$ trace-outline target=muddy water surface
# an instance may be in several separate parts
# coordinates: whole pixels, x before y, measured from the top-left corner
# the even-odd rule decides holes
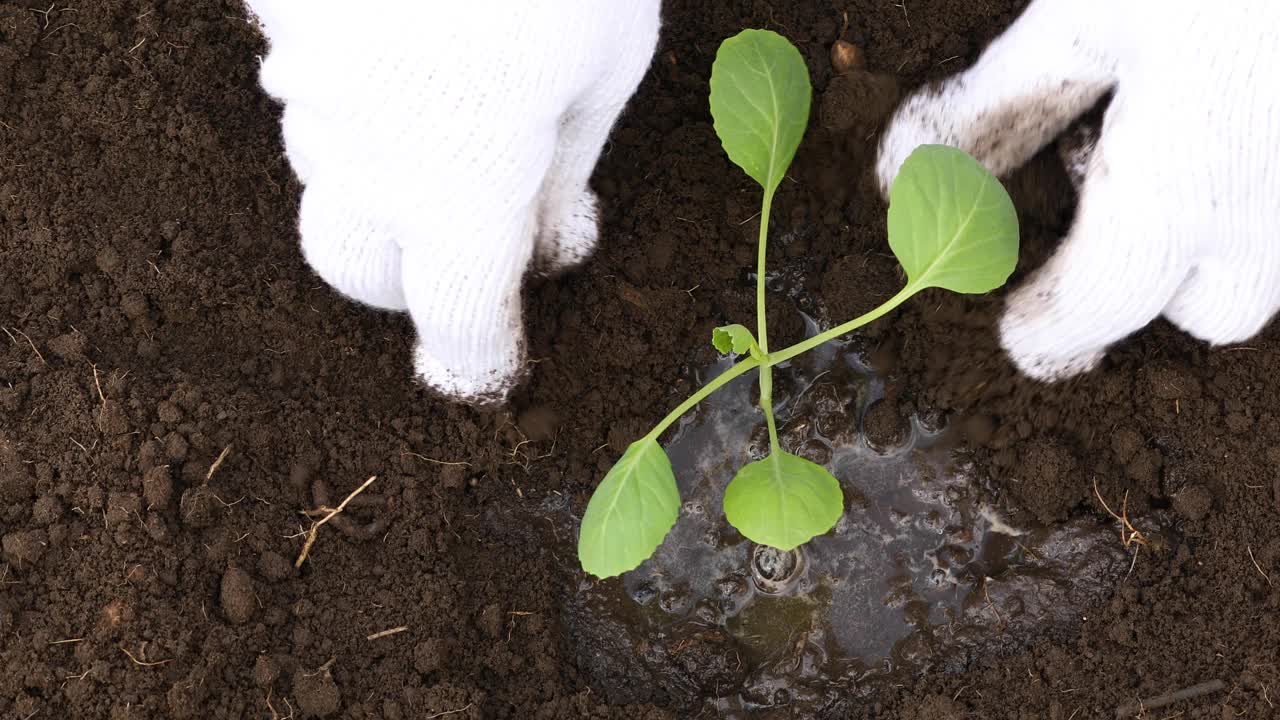
[[[833,530],[790,554],[752,544],[724,521],[722,493],[738,468],[768,451],[763,416],[755,407],[755,375],[736,380],[704,403],[666,443],[685,502],[677,525],[650,561],[618,580],[582,583],[567,615],[571,638],[602,690],[618,702],[658,696],[682,705],[702,696],[701,709],[732,718],[767,709],[774,716],[811,716],[844,692],[856,692],[923,672],[960,670],[982,654],[1003,651],[1055,628],[1068,628],[1083,620],[1082,610],[1104,600],[1129,565],[1112,530],[1088,519],[1050,527],[1011,527],[975,478],[971,467],[944,442],[946,429],[899,415],[882,382],[847,346],[831,344],[775,371],[775,397],[784,449],[824,465],[842,482],[847,510]],[[727,360],[708,370],[703,382],[729,366]]]

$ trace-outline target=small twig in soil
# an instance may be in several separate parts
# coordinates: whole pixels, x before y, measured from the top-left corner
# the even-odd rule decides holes
[[[231,451],[231,446],[227,445],[220,453],[212,464],[207,472],[205,483],[207,484],[221,466]]]
[[[265,700],[267,706],[271,714],[272,720],[279,720],[280,717],[271,702],[272,688],[269,687]]]
[[[36,14],[44,16],[44,29],[47,29],[51,23],[49,16],[56,8],[56,2],[51,4],[46,10],[40,10],[32,8],[31,11]]]
[[[28,343],[42,364],[47,366],[48,364],[44,357],[36,347],[34,343],[26,333],[16,327],[12,329],[23,337]]]
[[[1135,543],[1145,547],[1148,543],[1144,535],[1133,526],[1127,516],[1127,504],[1128,492],[1126,491],[1119,514],[1113,511],[1100,494],[1096,477],[1093,478],[1093,486],[1095,495],[1106,512],[1114,519],[1122,525],[1120,536],[1126,549]]]
[[[424,720],[432,720],[441,717],[466,711],[472,707],[473,703],[468,703],[467,705],[461,708],[441,712],[429,715],[426,716]]]
[[[984,578],[983,587],[983,592],[988,606],[996,616],[1000,624],[1003,625],[1005,621],[1003,617],[991,599],[988,590],[988,584],[992,578],[986,577],[988,578]]]
[[[1121,719],[1142,714],[1149,710],[1158,709],[1181,701],[1193,699],[1220,691],[1227,686],[1222,680],[1214,680],[1186,688],[1178,691],[1140,701],[1133,704],[1122,706],[1116,710],[1115,717]]]
[[[1250,559],[1260,575],[1264,578],[1270,587],[1275,588],[1274,584],[1268,574],[1265,572],[1257,561],[1251,549],[1251,546],[1247,545],[1246,548]]]
[[[345,498],[337,507],[330,510],[319,520],[314,522],[309,530],[302,550],[295,563],[295,568],[300,568],[305,561],[316,539],[319,528],[343,511],[349,502],[363,491],[377,479],[376,475],[369,478]],[[309,515],[317,511],[311,511],[311,513],[303,513]]]
[[[75,23],[69,22],[61,25],[55,28],[44,35],[41,39],[45,39],[55,34],[61,30],[69,27],[73,27],[79,30],[81,29],[79,25]]]
[[[272,715],[272,720],[291,720],[294,716],[294,711],[287,697],[284,698],[284,701],[289,710],[289,715],[282,717],[274,707],[271,701],[271,690],[269,687],[266,699],[266,703]]]
[[[507,640],[508,644],[511,640],[513,634],[516,618],[532,615],[533,613],[526,611],[509,611],[508,614],[510,616]]]
[[[460,461],[444,461],[429,457],[414,452],[404,451],[401,456],[409,456],[417,458],[430,463],[445,466],[450,466],[471,467],[471,463]]]
[[[225,508],[231,508],[241,503],[246,498],[243,496],[235,501],[228,503],[215,493],[209,493],[209,495]]]
[[[329,660],[314,671],[302,674],[307,677],[313,677],[328,672],[335,663],[337,658],[335,657]]]
[[[410,628],[407,626],[401,626],[385,630],[368,635],[366,639],[371,641],[386,637],[407,631]]]
[[[352,501],[352,505],[380,506],[385,512],[381,514],[375,513],[375,519],[363,525],[347,514],[334,517],[331,525],[344,535],[357,540],[372,539],[386,530],[394,516],[394,505],[389,498],[380,498],[372,496],[362,496]],[[327,483],[318,476],[312,483],[313,498],[318,508],[301,513],[313,519],[327,514],[331,508]]]
[[[64,681],[63,686],[68,682],[72,680],[84,680],[92,671],[92,667],[83,673],[79,675],[69,675],[64,677]]]
[[[131,661],[140,666],[151,667],[161,666],[172,662],[172,658],[154,662],[145,662],[140,660],[124,647],[120,646],[119,648]]]
[[[81,638],[77,638],[65,639],[56,641],[52,641],[48,644],[53,645],[76,643],[82,642],[86,639],[82,637]]]
[[[92,365],[91,366],[93,373],[94,380],[97,392],[103,405],[105,405],[106,401],[105,396],[102,390],[96,364]]]

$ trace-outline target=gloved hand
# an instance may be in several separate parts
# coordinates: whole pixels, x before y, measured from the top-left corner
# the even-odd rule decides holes
[[[364,7],[346,0],[248,0],[270,43],[260,74],[265,90],[284,104],[282,126],[288,157],[304,188],[300,211],[300,234],[305,259],[324,280],[349,297],[375,307],[410,312],[418,334],[415,369],[429,388],[473,404],[503,400],[525,367],[520,287],[529,266],[551,273],[581,261],[591,253],[597,240],[596,198],[587,184],[608,134],[652,60],[659,24],[659,0],[550,0],[522,3],[389,1]]]
[[[1095,147],[1082,161],[1079,203],[1074,226],[1052,258],[1028,283],[1011,294],[1000,327],[1002,343],[1016,365],[1029,376],[1052,382],[1093,368],[1109,345],[1140,329],[1161,314],[1192,335],[1215,345],[1242,341],[1259,332],[1280,306],[1280,44],[1273,33],[1280,24],[1280,2],[1249,0],[1208,4],[1198,0],[1035,0],[1015,24],[987,49],[974,67],[934,88],[923,89],[901,105],[883,138],[876,172],[885,189],[910,151],[923,142],[949,144],[969,152],[999,176],[1021,165],[1110,90],[1115,91]]]

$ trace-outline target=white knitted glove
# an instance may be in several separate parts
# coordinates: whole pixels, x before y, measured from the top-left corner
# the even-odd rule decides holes
[[[1244,340],[1259,332],[1280,306],[1280,43],[1280,1],[1249,0],[1209,3],[1198,0],[1035,0],[1021,18],[986,50],[974,68],[911,97],[900,107],[882,141],[877,171],[885,189],[906,157],[920,143],[945,143],[968,151],[998,175],[1014,170],[1111,89],[1115,93],[1092,155],[1083,159],[1079,204],[1073,228],[1053,257],[1033,279],[1010,295],[1000,329],[1003,345],[1022,372],[1039,379],[1055,381],[1093,368],[1109,345],[1133,333],[1161,314],[1190,334],[1216,345]]]
[[[263,88],[284,104],[282,127],[289,160],[305,187],[300,208],[300,231],[305,259],[322,278],[345,295],[378,308],[409,311],[418,332],[415,369],[430,388],[466,402],[501,401],[518,380],[525,363],[520,289],[523,276],[535,259],[540,270],[554,273],[590,255],[597,240],[596,199],[587,184],[610,130],[647,69],[657,41],[660,0],[547,0],[520,2],[390,0],[365,6],[345,0],[248,0],[270,43],[260,72]]]

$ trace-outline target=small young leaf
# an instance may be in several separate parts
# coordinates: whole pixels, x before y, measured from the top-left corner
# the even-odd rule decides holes
[[[906,272],[909,286],[942,288],[960,293],[983,294],[1002,285],[1015,269],[1019,240],[1018,220],[1011,200],[1000,182],[972,157],[958,149],[939,145],[923,145],[916,149],[903,164],[890,189],[888,217],[888,238],[890,246]]]
[[[806,65],[798,50],[782,36],[770,31],[748,29],[724,41],[717,52],[710,80],[710,107],[715,129],[729,158],[755,180],[770,194],[776,189],[792,160],[808,122],[811,100],[811,86]]]
[[[822,467],[799,457],[780,450],[763,459],[744,466],[727,487],[724,499],[724,508],[728,521],[746,537],[756,543],[788,551],[831,529],[843,513],[843,495],[837,480]]]
[[[607,474],[590,499],[582,519],[578,547],[580,563],[585,571],[602,579],[632,570],[653,554],[677,520],[680,498],[670,460],[655,439],[645,438],[633,443]]]
[[[726,326],[718,327],[713,330],[712,344],[722,355],[731,353],[740,355],[749,353],[756,345],[756,341],[749,329],[739,323]]]

